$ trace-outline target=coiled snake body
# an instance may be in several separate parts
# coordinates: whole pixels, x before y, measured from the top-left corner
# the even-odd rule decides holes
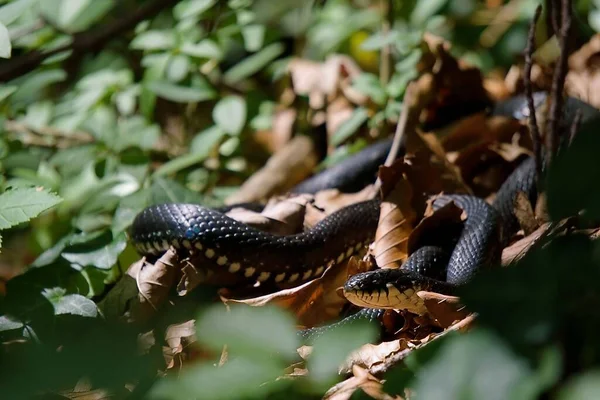
[[[330,215],[308,231],[294,235],[280,236],[266,233],[229,218],[221,212],[193,204],[165,204],[148,207],[135,218],[129,235],[140,253],[149,256],[157,256],[172,246],[185,254],[192,254],[202,258],[202,265],[234,275],[239,281],[247,283],[299,283],[320,276],[329,265],[342,262],[373,241],[379,218],[379,200],[371,200],[346,207]],[[500,189],[493,207],[475,197],[459,195],[444,195],[434,202],[434,209],[452,201],[466,212],[467,219],[456,237],[445,243],[426,243],[411,255],[400,273],[396,270],[381,270],[355,275],[345,284],[345,292],[350,300],[359,305],[376,308],[405,308],[417,313],[424,311],[413,294],[420,289],[449,293],[457,286],[469,280],[481,267],[498,261],[503,243],[518,225],[512,211],[516,194],[521,190],[533,201],[536,193],[534,182],[534,164],[531,158],[520,165]],[[389,139],[365,150],[346,162],[348,166],[369,164],[371,176],[387,154],[391,143]],[[342,167],[330,177],[328,171],[312,179],[317,186],[312,189],[310,183],[303,183],[296,191],[315,192],[324,186],[348,186],[352,178],[336,179],[336,174],[345,174]],[[441,263],[447,266],[444,277],[437,269],[427,278],[426,264]],[[524,104],[523,100],[512,105],[512,115],[522,112]],[[382,311],[375,310],[362,313],[369,318],[376,318]],[[354,173],[365,179],[365,172],[355,168]],[[382,292],[387,300],[381,301]]]

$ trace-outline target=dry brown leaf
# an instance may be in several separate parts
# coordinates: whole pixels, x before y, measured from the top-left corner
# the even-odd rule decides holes
[[[442,332],[438,334],[431,334],[419,341],[412,341],[409,348],[400,351],[387,354],[385,358],[379,363],[374,364],[369,370],[370,373],[376,375],[384,373],[395,366],[407,357],[414,350],[421,348],[453,331],[458,331],[462,332],[470,329],[475,320],[475,315],[471,314]]]
[[[285,146],[286,143],[290,141],[293,135],[293,128],[297,115],[297,111],[292,108],[284,108],[286,109],[277,110],[272,117],[271,129],[258,131],[253,135],[256,142],[264,147],[271,154],[275,153]]]
[[[304,135],[295,137],[269,159],[265,166],[258,171],[247,180],[244,183],[236,193],[226,199],[226,204],[234,204],[238,203],[258,201],[269,198],[271,195],[287,191],[311,174],[317,164],[318,160],[312,140]]]
[[[301,195],[290,198],[282,199],[272,199],[265,207],[261,213],[254,212],[243,208],[236,208],[231,210],[226,214],[231,218],[265,232],[280,235],[287,235],[297,233],[302,230],[306,206],[312,200],[312,196],[308,195]]]
[[[373,185],[369,185],[359,192],[353,193],[343,193],[336,189],[329,189],[320,191],[315,194],[313,203],[306,208],[306,213],[304,221],[304,228],[309,229],[315,225],[320,221],[340,209],[352,204],[371,199],[376,195]]]
[[[318,325],[336,318],[347,301],[344,297],[337,293],[337,289],[343,286],[350,275],[365,271],[371,268],[369,264],[352,257],[348,262],[335,265],[327,269],[321,277],[310,281],[300,286],[282,290],[262,296],[244,299],[235,298],[229,293],[221,295],[225,303],[231,302],[245,304],[251,306],[263,306],[267,304],[274,304],[290,311],[295,315],[301,325],[310,327]]]
[[[568,95],[578,98],[588,103],[597,108],[600,108],[600,64],[598,61],[600,57],[600,35],[596,34],[584,45],[570,56],[568,61],[569,65],[569,70],[567,74],[565,85],[565,89]]]
[[[324,63],[319,63],[301,59],[295,59],[290,62],[288,66],[295,94],[309,96],[309,104],[312,109],[320,109],[324,107],[327,99],[332,100],[337,94],[344,82],[358,75],[361,71],[357,64],[349,57],[342,55],[333,55],[328,57]]]
[[[354,376],[346,380],[335,385],[326,392],[323,398],[325,400],[348,400],[352,398],[355,391],[360,389],[366,394],[374,399],[383,400],[402,400],[402,398],[398,396],[391,396],[383,392],[383,386],[382,381],[367,372],[365,369],[355,366],[352,370]]]
[[[379,221],[372,252],[377,264],[381,268],[399,268],[407,257],[407,239],[412,231],[416,215],[411,205],[412,195],[412,189],[408,180],[393,168],[381,167],[380,174],[384,196],[384,200],[381,205]]]
[[[325,116],[325,120],[327,128],[327,133],[330,140],[333,134],[334,135],[338,128],[352,116],[354,110],[354,106],[344,97],[338,97],[329,104],[328,105]]]
[[[446,328],[457,322],[467,317],[469,313],[461,303],[459,297],[446,295],[433,292],[420,291],[416,294],[423,299],[430,317],[439,327]]]
[[[515,262],[528,252],[527,251],[547,232],[550,227],[550,223],[546,223],[541,226],[535,231],[529,235],[521,239],[509,246],[503,249],[502,256],[502,265],[506,266]]]
[[[171,369],[177,366],[180,366],[192,358],[195,359],[198,351],[192,344],[197,341],[195,329],[195,320],[190,320],[185,322],[168,326],[165,332],[165,341],[168,346],[163,347],[163,353],[167,365],[167,369]]]
[[[132,306],[132,315],[136,321],[140,321],[144,320],[156,312],[168,298],[169,292],[172,288],[178,271],[179,259],[174,249],[171,248],[160,257],[154,264],[144,263],[135,276],[139,293],[138,296],[138,302]]]
[[[539,228],[539,224],[535,217],[535,215],[531,203],[526,195],[522,192],[518,192],[515,199],[514,209],[514,213],[521,227],[524,231],[525,236],[528,236],[538,228]]]

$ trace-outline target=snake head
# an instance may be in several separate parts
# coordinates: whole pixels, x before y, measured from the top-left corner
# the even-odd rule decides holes
[[[360,273],[349,278],[343,288],[344,296],[352,303],[361,307],[405,310],[420,315],[428,314],[422,298],[418,296],[418,291],[434,291],[447,292],[452,290],[451,285],[421,275],[414,272],[401,269],[379,269],[372,271]]]

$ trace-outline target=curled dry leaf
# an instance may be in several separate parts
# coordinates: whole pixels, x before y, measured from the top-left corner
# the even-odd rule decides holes
[[[354,77],[361,73],[360,67],[349,57],[342,55],[334,55],[327,58],[325,62],[321,63],[300,59],[295,59],[290,62],[288,66],[295,94],[309,97],[309,103],[312,109],[319,109],[323,108],[327,100],[333,100],[342,86],[349,86],[349,82]]]
[[[190,320],[185,322],[168,326],[165,332],[165,341],[168,345],[163,347],[163,354],[168,370],[183,365],[185,361],[195,357],[198,350],[195,347],[191,345],[197,341],[195,329],[195,320]]]
[[[138,269],[135,277],[138,289],[138,302],[132,305],[132,316],[135,321],[143,321],[154,314],[168,298],[169,292],[173,286],[178,269],[179,263],[179,259],[174,249],[171,248],[166,252],[153,264],[144,262],[142,266]]]
[[[271,195],[284,192],[290,189],[309,175],[317,165],[318,159],[312,140],[306,136],[296,136],[270,158],[264,167],[251,176],[240,188],[238,192],[226,199],[226,204],[231,204],[257,201],[269,198]]]
[[[358,366],[353,366],[352,371],[354,376],[346,380],[335,385],[326,392],[323,398],[325,400],[348,400],[354,397],[354,393],[358,390],[362,390],[367,395],[374,399],[383,400],[402,400],[402,398],[398,396],[391,396],[383,392],[383,385],[381,380],[372,375],[366,370]]]
[[[361,261],[353,256],[348,262],[337,264],[327,269],[323,275],[300,286],[282,290],[262,296],[245,299],[236,299],[230,294],[222,294],[222,300],[226,303],[231,302],[245,304],[251,306],[263,306],[267,304],[274,304],[288,310],[294,314],[302,326],[312,327],[338,317],[342,307],[348,302],[345,298],[337,293],[337,288],[342,287],[350,275],[369,270],[371,267],[369,263]]]
[[[241,208],[236,208],[231,210],[226,214],[231,218],[260,230],[274,234],[281,235],[287,235],[296,233],[302,230],[306,206],[311,200],[313,196],[307,195],[300,195],[295,197],[279,200],[271,200],[260,213]]]

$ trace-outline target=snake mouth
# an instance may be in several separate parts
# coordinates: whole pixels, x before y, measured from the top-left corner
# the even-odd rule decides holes
[[[446,294],[451,290],[451,285],[412,272],[400,269],[381,269],[357,274],[349,278],[343,289],[344,296],[352,303],[358,306],[372,308],[394,309],[405,310],[415,314],[422,315],[427,314],[427,309],[422,298],[418,295],[418,291],[436,291]]]
[[[410,288],[398,289],[393,284],[389,284],[385,289],[375,290],[370,292],[357,290],[344,290],[344,296],[352,303],[358,306],[370,308],[393,309],[405,310],[420,315],[427,314],[427,310],[422,299],[416,294],[421,288]]]

